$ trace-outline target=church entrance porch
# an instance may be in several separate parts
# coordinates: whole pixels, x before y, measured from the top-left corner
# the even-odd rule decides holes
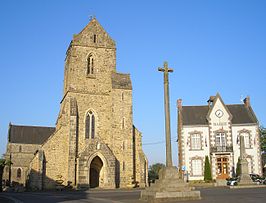
[[[228,163],[229,161],[227,157],[220,157],[216,159],[216,164],[217,166],[216,165],[217,172],[216,170],[217,174],[217,179],[225,179],[229,177],[229,170]]]
[[[92,161],[90,165],[89,180],[89,184],[90,188],[95,188],[100,186],[100,182],[102,185],[103,179],[103,172],[102,167],[103,169],[103,163],[101,159],[97,156],[92,160]]]
[[[118,173],[116,170],[117,161],[115,157],[109,147],[95,138],[88,140],[87,146],[84,151],[79,154],[78,163],[78,188],[83,189],[95,188],[97,187],[109,189],[110,188],[115,188],[116,182],[120,180],[115,178],[117,178],[116,173]]]

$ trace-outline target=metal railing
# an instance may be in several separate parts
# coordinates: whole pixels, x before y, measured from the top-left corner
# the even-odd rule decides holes
[[[210,151],[212,152],[210,153],[223,152],[233,152],[233,146],[214,146],[216,147],[211,147]]]

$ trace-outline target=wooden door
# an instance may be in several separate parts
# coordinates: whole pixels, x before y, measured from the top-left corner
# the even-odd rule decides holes
[[[228,162],[228,158],[226,157],[219,157],[221,158],[217,158],[217,163],[216,161],[217,167],[217,179],[225,179],[229,177]]]

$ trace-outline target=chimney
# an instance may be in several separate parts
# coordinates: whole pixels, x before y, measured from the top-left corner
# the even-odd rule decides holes
[[[207,101],[208,103],[209,108],[210,107],[215,99],[215,96],[210,96],[209,100]]]
[[[178,99],[177,102],[177,106],[180,111],[182,108],[182,99]]]
[[[250,97],[248,96],[243,100],[245,107],[250,107]]]

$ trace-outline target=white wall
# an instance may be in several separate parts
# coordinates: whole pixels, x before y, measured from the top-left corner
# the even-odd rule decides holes
[[[238,158],[240,155],[240,144],[239,140],[237,145],[237,136],[238,136],[240,131],[242,130],[246,130],[250,131],[251,141],[251,148],[247,148],[246,150],[246,154],[252,157],[253,167],[252,166],[253,171],[251,172],[262,175],[261,174],[262,170],[261,168],[261,164],[260,147],[259,140],[258,125],[234,125],[232,126],[233,138],[233,143],[234,155],[235,169],[238,159]]]
[[[190,175],[191,173],[191,164],[190,162],[191,158],[195,157],[199,157],[203,159],[203,163],[205,159],[205,156],[210,154],[209,149],[209,133],[208,126],[184,126],[183,129],[182,134],[184,145],[185,165],[187,170]],[[188,134],[194,131],[198,131],[202,133],[203,142],[202,146],[202,150],[190,150],[190,145],[189,138],[190,134]],[[189,176],[189,180],[203,180],[204,176],[198,177],[200,176],[195,177],[191,176]],[[204,167],[203,170],[204,172]],[[206,146],[207,144],[207,148]]]

